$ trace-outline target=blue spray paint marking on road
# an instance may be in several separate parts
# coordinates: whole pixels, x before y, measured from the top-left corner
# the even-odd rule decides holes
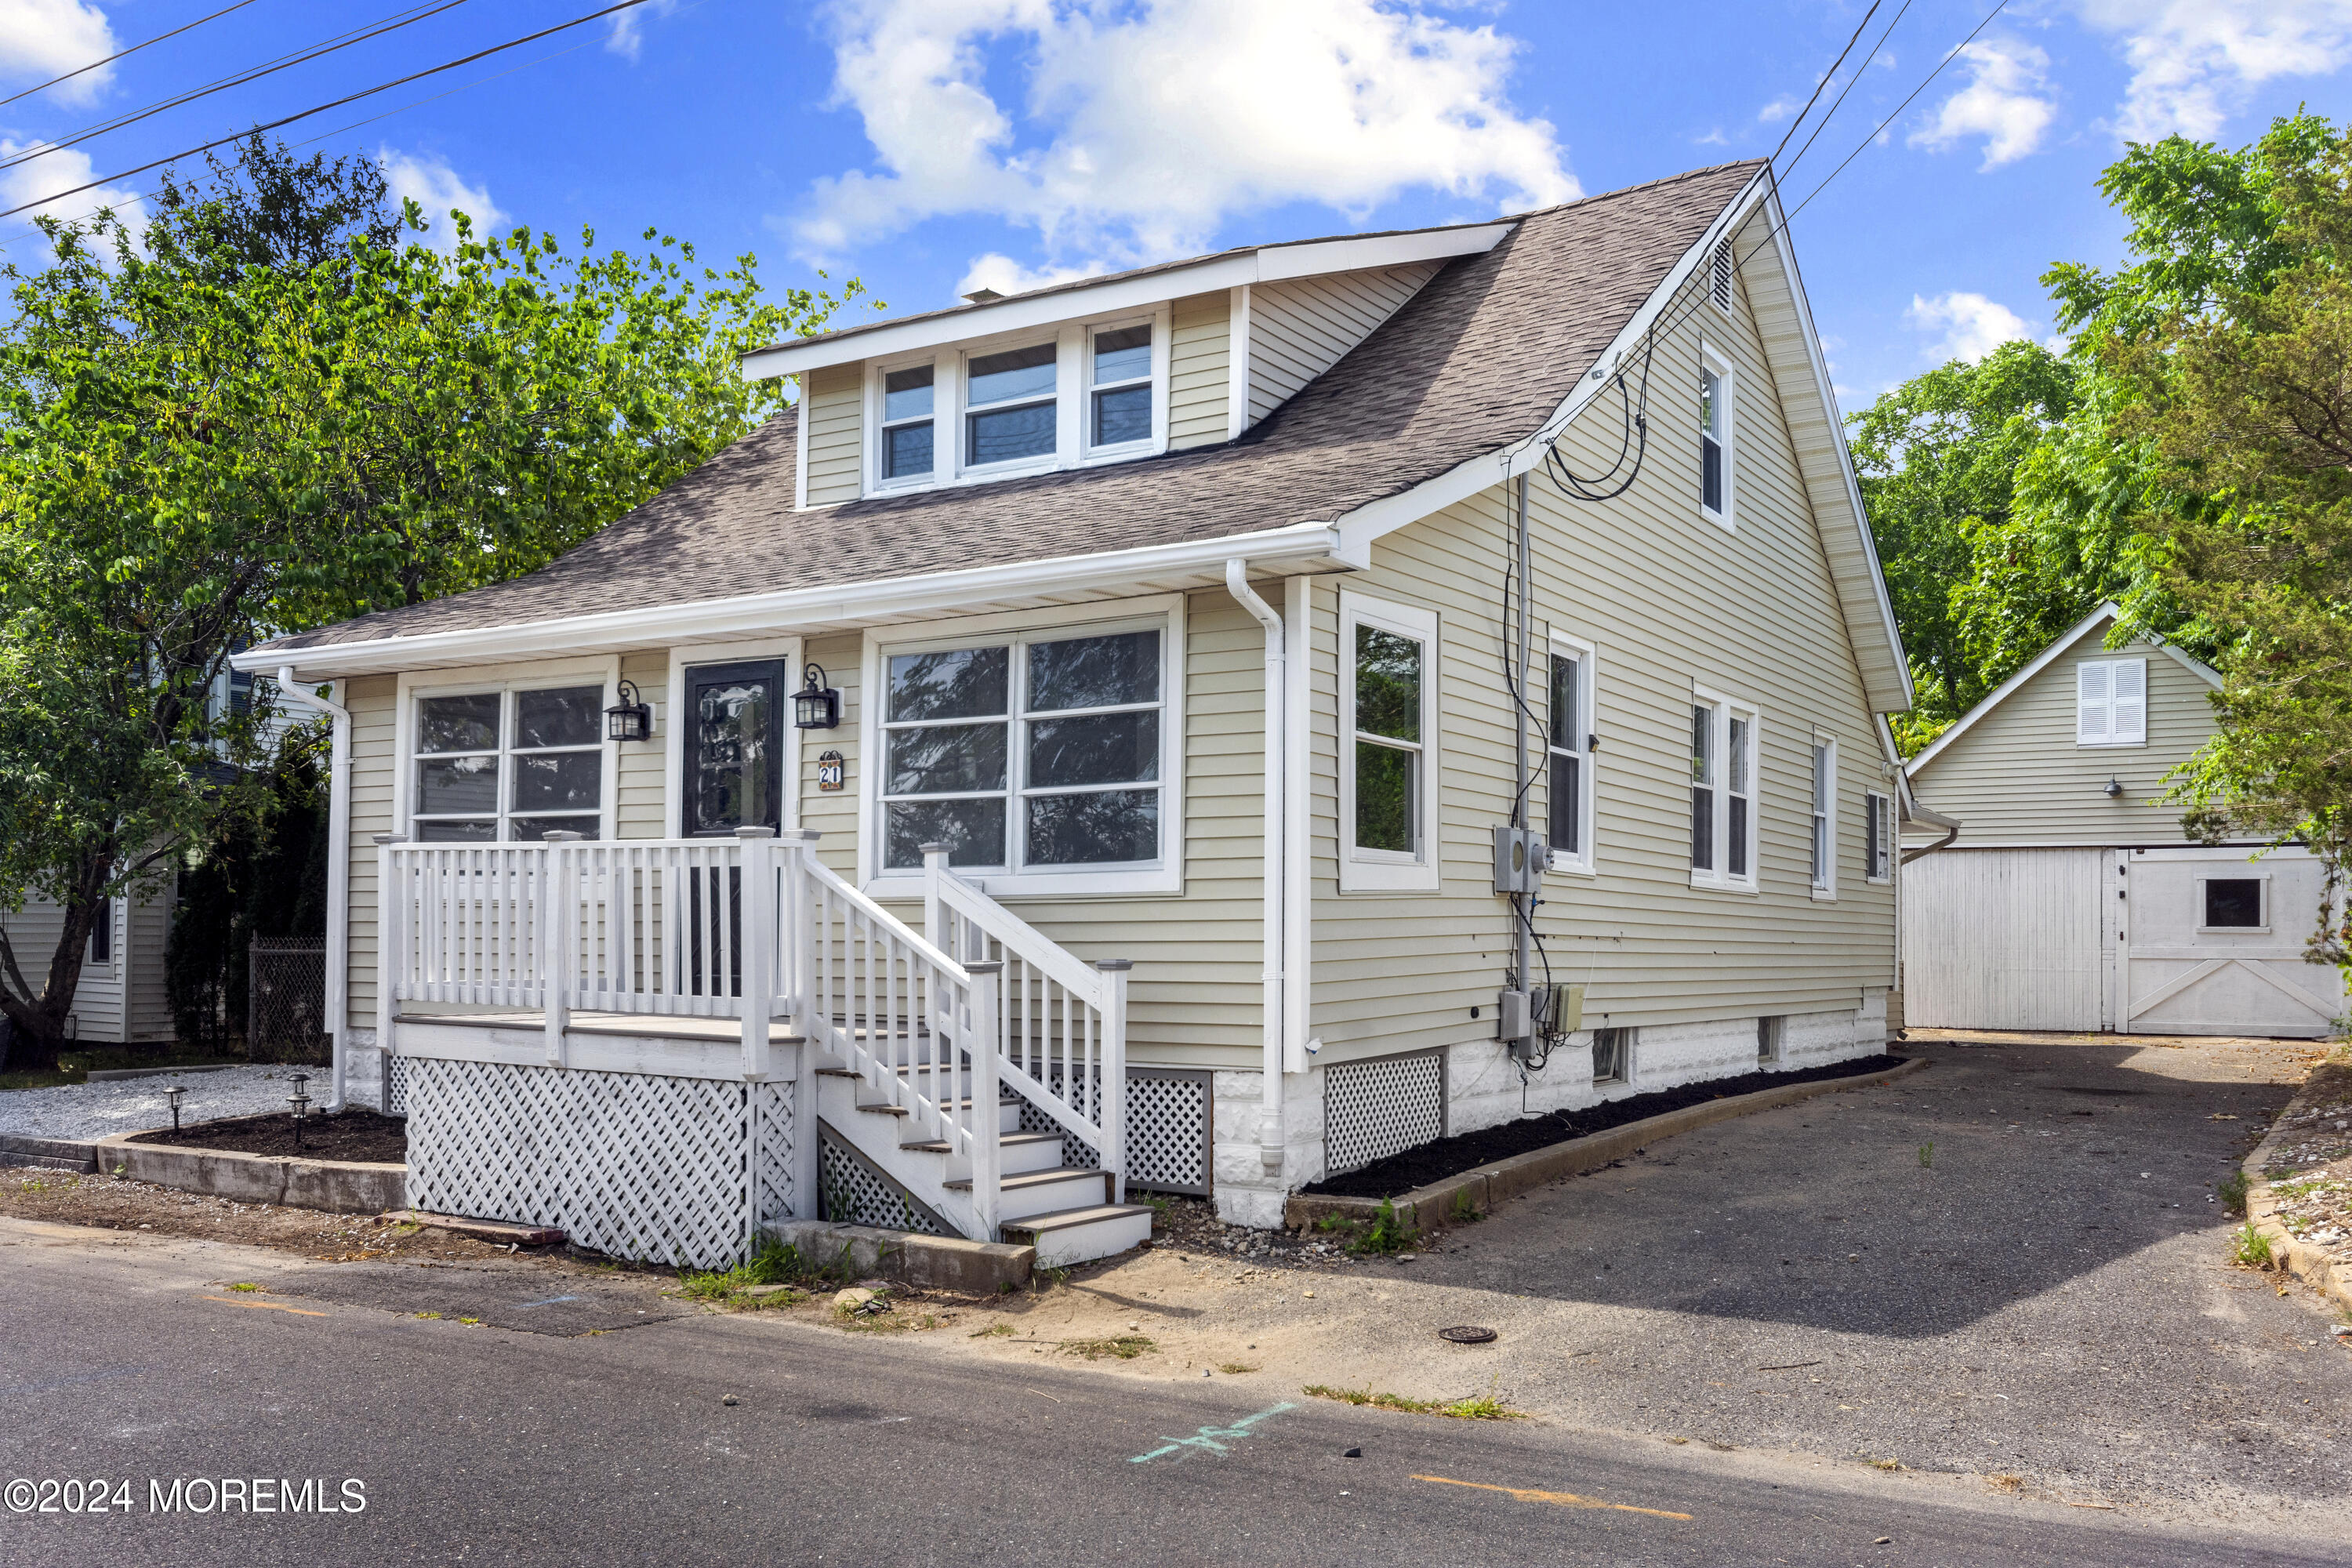
[[[583,1299],[577,1295],[562,1295],[531,1302],[519,1304],[518,1310],[580,1300]]]
[[[1295,1403],[1285,1402],[1224,1426],[1202,1426],[1192,1436],[1165,1439],[1163,1447],[1132,1458],[1129,1462],[1139,1464],[1187,1450],[1204,1450],[1221,1454],[1227,1452],[1226,1442],[1251,1436],[1255,1425],[1274,1415],[1296,1408]]]

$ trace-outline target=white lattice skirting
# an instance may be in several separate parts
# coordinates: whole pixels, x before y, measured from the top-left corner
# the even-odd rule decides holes
[[[1423,1052],[1337,1065],[1325,1072],[1325,1130],[1327,1171],[1335,1175],[1445,1136],[1444,1070],[1442,1057],[1437,1052]]]
[[[793,1086],[399,1057],[396,1079],[408,1115],[408,1202],[426,1211],[558,1226],[574,1242],[616,1257],[701,1268],[719,1268],[743,1259],[753,1228],[795,1216],[793,1172]]]
[[[1126,1126],[1128,1184],[1130,1188],[1201,1195],[1210,1194],[1212,1073],[1201,1070],[1134,1068],[1129,1068]],[[1101,1161],[1094,1149],[1075,1136],[1064,1133],[1061,1163],[1072,1168],[1097,1168]],[[1033,1101],[1022,1101],[1021,1131],[1032,1132],[1056,1131],[1058,1124]],[[1097,1110],[1098,1091],[1089,1079],[1082,1104],[1090,1114]],[[1061,1071],[1048,1073],[1047,1085],[1055,1094],[1066,1094]]]

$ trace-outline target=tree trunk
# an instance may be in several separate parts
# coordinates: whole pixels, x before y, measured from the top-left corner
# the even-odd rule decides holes
[[[71,1013],[89,942],[102,906],[94,890],[104,886],[112,870],[110,858],[83,866],[74,895],[62,908],[62,928],[49,959],[39,995],[28,998],[20,994],[12,976],[0,976],[0,1009],[15,1027],[7,1056],[10,1071],[55,1071],[68,1040],[67,1023]],[[12,971],[24,958],[11,948],[7,951]]]

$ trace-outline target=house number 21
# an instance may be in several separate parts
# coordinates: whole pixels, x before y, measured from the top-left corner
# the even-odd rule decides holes
[[[831,793],[842,791],[845,786],[845,766],[842,754],[838,751],[829,750],[821,754],[817,761],[817,785],[821,792]]]

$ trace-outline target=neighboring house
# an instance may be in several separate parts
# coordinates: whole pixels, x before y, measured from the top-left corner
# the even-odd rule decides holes
[[[67,1026],[68,1038],[84,1043],[125,1044],[169,1042],[174,1037],[174,1026],[165,992],[165,949],[173,904],[173,879],[167,878],[158,889],[138,899],[110,899],[90,935]],[[16,915],[0,915],[0,922],[25,978],[38,986],[47,972],[63,925],[63,910],[37,894]]]
[[[1878,1051],[1895,965],[1895,769],[1879,715],[1908,705],[1907,675],[1767,166],[1747,162],[1493,223],[1244,248],[783,343],[747,357],[747,374],[799,377],[800,403],[547,568],[518,581],[276,641],[238,662],[335,689],[340,845],[329,948],[340,1050],[389,1045],[388,1093],[411,1114],[412,1202],[561,1224],[597,1246],[681,1258],[728,1256],[758,1224],[817,1212],[1036,1240],[1047,1262],[1130,1246],[1149,1226],[1123,1184],[1212,1194],[1228,1218],[1271,1226],[1298,1186],[1420,1142],[1554,1107]],[[1570,501],[1546,463],[1569,466],[1610,499]]]
[[[2323,868],[2302,847],[2264,848],[2258,839],[2206,847],[2186,838],[2178,809],[2159,803],[2168,773],[2190,759],[2216,729],[2210,696],[2222,684],[2216,672],[2171,647],[2141,639],[2106,646],[2118,609],[2111,603],[2094,611],[1950,727],[1906,770],[1918,801],[1965,824],[1961,846],[1920,858],[1906,869],[1904,890],[1904,994],[1907,1024],[1962,1027],[2306,1037],[2327,1035],[2346,1009],[2343,973],[2301,958],[2317,911]]]

